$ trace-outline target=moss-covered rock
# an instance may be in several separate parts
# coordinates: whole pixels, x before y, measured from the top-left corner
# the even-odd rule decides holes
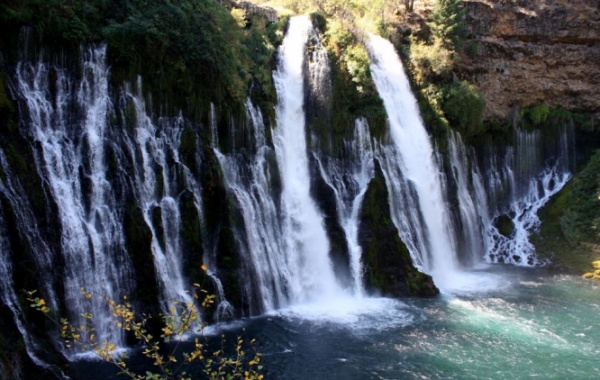
[[[398,231],[390,217],[390,210],[388,202],[388,192],[380,165],[376,161],[375,170],[375,175],[369,184],[363,203],[360,215],[359,236],[359,242],[363,250],[364,284],[372,291],[379,291],[386,295],[399,297],[404,296],[436,296],[439,292],[430,276],[417,270],[414,266],[407,248],[398,235]]]
[[[498,229],[499,233],[506,237],[510,237],[514,234],[515,230],[515,226],[512,218],[508,215],[499,215],[494,221],[494,226]]]

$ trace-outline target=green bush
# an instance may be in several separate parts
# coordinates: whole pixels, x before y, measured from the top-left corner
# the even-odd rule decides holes
[[[584,241],[586,242],[597,243],[600,241],[600,149],[592,157],[589,162],[583,170],[574,177],[572,191],[570,201],[564,216],[561,219],[561,226],[564,233],[568,240],[573,244]]]
[[[483,128],[483,113],[485,106],[485,102],[482,96],[478,92],[475,86],[465,81],[455,81],[445,89],[444,99],[442,105],[443,110],[451,124],[457,128],[466,137],[473,136],[482,132]]]
[[[46,48],[76,50],[81,43],[106,42],[114,80],[120,85],[124,81],[133,81],[140,74],[144,80],[144,91],[151,93],[162,114],[173,115],[183,111],[186,116],[193,118],[207,114],[208,102],[216,102],[220,108],[233,109],[241,107],[252,81],[257,82],[261,91],[258,95],[273,101],[274,97],[270,74],[270,63],[280,24],[261,22],[241,24],[247,17],[238,10],[233,10],[233,15],[217,0],[182,0],[177,2],[166,0],[101,0],[93,2],[81,0],[23,0],[10,2],[0,5],[0,26],[6,30],[18,30],[25,25],[33,27],[35,37]],[[0,37],[0,45],[17,44],[16,34]]]
[[[462,49],[462,42],[466,36],[467,32],[462,19],[465,13],[462,0],[437,0],[434,5],[431,17],[431,21],[428,25],[434,37],[440,38],[448,47],[453,47],[458,50]]]

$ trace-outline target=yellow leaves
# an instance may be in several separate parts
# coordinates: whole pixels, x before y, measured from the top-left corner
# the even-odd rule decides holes
[[[92,294],[86,291],[87,290],[83,287],[81,287],[80,290],[83,295],[84,295],[85,299],[90,300],[92,298]]]
[[[45,300],[41,298],[37,297],[34,298],[33,296],[36,292],[35,290],[33,291],[26,292],[28,296],[26,299],[30,302],[31,302],[30,307],[31,307],[45,314],[49,313],[51,309],[47,306]]]
[[[242,338],[238,337],[230,356],[226,350],[208,351],[202,337],[195,337],[193,349],[178,356],[176,354],[177,344],[164,345],[172,350],[162,355],[158,352],[160,344],[165,341],[175,342],[191,331],[201,331],[204,327],[201,322],[197,304],[193,302],[172,302],[171,314],[158,316],[162,322],[162,335],[158,339],[148,333],[147,323],[151,316],[137,314],[125,295],[120,303],[109,299],[105,299],[116,326],[123,331],[131,331],[138,342],[144,346],[142,354],[153,362],[155,370],[142,374],[137,374],[131,369],[127,368],[125,361],[117,355],[116,343],[105,340],[99,343],[94,329],[92,313],[86,312],[81,314],[84,323],[74,327],[66,318],[61,318],[59,322],[47,315],[57,326],[66,348],[83,352],[90,351],[96,354],[99,358],[120,368],[121,372],[131,379],[155,379],[162,380],[173,379],[184,380],[191,379],[185,370],[189,364],[204,366],[205,377],[211,379],[263,379],[259,372],[262,368],[259,354],[252,358],[245,353],[246,344]],[[35,291],[26,292],[32,308],[46,313],[50,311],[44,299],[34,297]],[[203,308],[212,305],[217,296],[209,294],[197,284],[193,284],[197,289],[193,296],[204,293]],[[92,294],[81,288],[82,296],[87,300],[92,299]],[[252,338],[250,347],[256,342]],[[226,340],[222,334],[222,344]],[[208,270],[203,264],[202,269]]]

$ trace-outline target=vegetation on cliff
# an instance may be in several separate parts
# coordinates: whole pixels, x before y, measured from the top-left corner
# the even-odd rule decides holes
[[[48,49],[65,49],[76,52],[81,43],[107,43],[114,79],[119,86],[122,80],[134,81],[137,75],[143,75],[145,92],[152,93],[157,115],[174,116],[181,112],[195,120],[208,114],[209,101],[215,102],[223,109],[241,108],[253,82],[257,85],[256,97],[261,101],[274,102],[275,96],[270,74],[270,63],[277,41],[281,38],[280,25],[257,16],[253,18],[238,9],[233,14],[216,0],[189,0],[178,2],[158,0],[133,0],[125,2],[108,0],[93,2],[78,0],[67,2],[56,0],[8,1],[0,6],[0,19],[3,29],[17,31],[24,27],[30,27],[34,30],[35,39]],[[1,49],[9,48],[18,43],[17,33],[1,38]]]
[[[409,48],[405,49],[410,65],[411,76],[417,91],[423,117],[427,124],[434,129],[451,127],[456,129],[468,139],[484,132],[483,116],[486,103],[475,86],[457,76],[455,70],[456,65],[466,53],[465,41],[467,34],[463,19],[465,11],[462,0],[437,0],[434,5],[426,25],[429,32],[412,36]]]

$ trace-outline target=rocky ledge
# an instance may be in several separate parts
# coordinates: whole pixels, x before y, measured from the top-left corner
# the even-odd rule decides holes
[[[600,112],[600,22],[600,12],[598,0],[465,0],[465,22],[471,38],[466,43],[465,53],[457,68],[460,76],[476,84],[486,100],[486,117],[506,119],[513,109],[542,103],[549,106],[584,112]]]

